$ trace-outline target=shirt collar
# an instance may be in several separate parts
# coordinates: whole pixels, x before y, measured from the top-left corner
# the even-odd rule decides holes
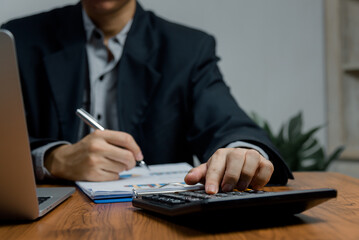
[[[101,38],[103,38],[103,32],[99,29],[97,28],[93,22],[89,17],[84,9],[82,9],[83,14],[83,21],[84,27],[86,34],[86,38],[87,42],[90,42],[92,35],[93,37],[94,32],[96,32],[101,35]],[[119,33],[113,37],[111,38],[115,40],[116,40],[123,46],[125,42],[127,35],[132,25],[133,19],[131,19]]]

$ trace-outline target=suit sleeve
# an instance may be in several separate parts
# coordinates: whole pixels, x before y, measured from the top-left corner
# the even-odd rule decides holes
[[[201,162],[207,161],[216,150],[227,145],[232,142],[239,141],[247,142],[258,146],[268,153],[269,159],[273,164],[275,169],[270,182],[276,184],[286,184],[289,178],[293,178],[292,174],[280,155],[273,145],[264,131],[253,122],[239,106],[231,94],[229,88],[224,81],[217,64],[218,58],[215,53],[215,41],[213,37],[207,35],[200,42],[195,58],[195,64],[191,78],[191,83],[192,93],[191,100],[192,112],[191,127],[188,133],[188,141],[195,146],[196,153]]]

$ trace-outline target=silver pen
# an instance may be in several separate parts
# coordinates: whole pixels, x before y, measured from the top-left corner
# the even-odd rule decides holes
[[[78,116],[88,125],[94,129],[103,130],[105,130],[105,128],[98,123],[95,118],[82,108],[78,109],[76,111],[77,116]],[[145,167],[149,170],[149,168],[146,163],[142,160],[136,162],[136,166]]]

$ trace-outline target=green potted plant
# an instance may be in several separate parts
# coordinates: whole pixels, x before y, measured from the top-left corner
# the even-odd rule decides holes
[[[251,115],[252,119],[265,130],[274,144],[277,148],[288,165],[293,171],[324,171],[334,159],[337,159],[344,150],[344,146],[341,146],[336,149],[328,156],[326,154],[323,148],[314,136],[314,135],[322,126],[315,127],[306,132],[303,132],[303,123],[302,112],[299,112],[298,114],[291,118],[280,127],[278,134],[275,134],[267,121],[263,119],[253,112]]]

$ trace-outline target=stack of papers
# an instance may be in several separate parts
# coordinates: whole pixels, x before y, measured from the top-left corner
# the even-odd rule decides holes
[[[119,202],[131,201],[133,189],[137,191],[151,191],[152,188],[155,191],[162,189],[175,189],[192,188],[184,183],[184,178],[192,166],[187,163],[177,163],[173,164],[149,165],[150,170],[142,167],[136,167],[128,171],[121,172],[119,180],[114,181],[98,182],[77,181],[76,184],[86,195],[96,203]]]

